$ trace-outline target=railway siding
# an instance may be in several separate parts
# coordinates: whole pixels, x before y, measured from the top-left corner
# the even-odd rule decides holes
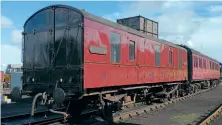
[[[125,123],[132,123],[137,124],[139,123],[145,125],[178,125],[197,124],[202,118],[206,116],[206,113],[209,114],[209,109],[215,108],[222,100],[222,87],[221,85],[217,87],[208,92],[197,95],[192,98],[189,98],[185,101],[180,101],[174,104],[172,104],[167,107],[160,110],[153,111],[139,116],[135,115],[135,117],[129,118],[122,121]]]

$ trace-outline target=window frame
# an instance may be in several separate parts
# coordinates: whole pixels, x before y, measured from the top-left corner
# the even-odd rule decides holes
[[[198,57],[196,57],[197,62],[196,63],[198,69],[199,67],[199,61]]]
[[[182,55],[183,57],[182,50],[179,49],[178,56],[178,68],[182,68],[183,66],[183,58]]]
[[[160,47],[162,45],[157,45],[159,44],[155,45],[155,66],[161,66],[161,61],[160,63],[161,59],[160,61],[161,56]],[[158,62],[159,62],[159,63],[158,64]]]
[[[111,63],[120,63],[121,59],[121,34],[113,31],[111,31],[110,34],[110,59]],[[115,42],[117,41],[113,42],[113,37],[115,36],[116,38],[115,37],[115,41],[117,39],[119,41]],[[117,36],[119,37],[117,38],[116,35]],[[113,54],[116,53],[116,55]],[[119,54],[118,52],[119,50]],[[118,44],[115,44],[116,43]]]
[[[209,60],[210,64],[210,68],[208,69],[212,69],[212,62],[210,61]]]
[[[173,64],[173,51],[171,50],[169,50],[168,55],[168,62],[171,67]]]
[[[136,48],[135,41],[131,40],[129,40],[129,59],[130,61],[134,61],[136,58]],[[133,53],[133,59],[131,58],[132,54],[131,56],[131,50]],[[133,45],[133,52],[131,49],[131,45]],[[132,43],[134,44],[131,44]]]
[[[213,61],[213,70],[215,70],[215,63]]]
[[[198,57],[194,56],[194,60],[195,68],[198,68],[199,66],[199,62]]]
[[[197,58],[198,57],[194,56],[194,67],[197,68]]]
[[[199,56],[198,61],[199,59],[198,63],[199,62],[198,64],[200,69],[201,67],[201,58]]]

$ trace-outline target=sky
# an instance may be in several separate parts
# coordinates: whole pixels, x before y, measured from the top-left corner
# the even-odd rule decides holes
[[[142,15],[143,16],[156,21],[159,23],[159,35],[161,39],[164,39],[174,43],[187,45],[205,54],[222,62],[222,6],[222,2],[191,2],[193,1],[187,2],[176,0],[178,1],[160,1],[156,2],[150,1],[129,1],[131,2],[120,1],[104,2],[100,1],[94,2],[95,1],[87,2],[80,1],[70,2],[42,2],[26,2],[28,1],[20,2],[2,2],[1,5],[1,50],[1,65],[0,70],[5,70],[7,64],[21,64],[21,46],[23,26],[26,20],[34,13],[40,9],[50,5],[57,4],[63,4],[72,6],[77,8],[82,9],[93,14],[110,20],[116,22],[116,19],[132,16]]]

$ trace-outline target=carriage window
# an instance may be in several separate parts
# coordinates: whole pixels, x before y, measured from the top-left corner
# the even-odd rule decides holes
[[[193,61],[193,67],[196,67],[195,63],[196,61],[194,56]]]
[[[197,67],[197,59],[198,58],[194,57],[194,67]]]
[[[214,69],[215,71],[215,66],[216,66],[214,62]]]
[[[212,61],[212,71],[214,67],[214,63]]]
[[[198,59],[199,58],[195,57],[195,67],[198,67]]]
[[[135,42],[131,41],[129,43],[129,59],[131,60],[135,60]]]
[[[182,68],[182,51],[179,51],[179,68]]]
[[[199,59],[199,68],[203,68],[202,67],[201,63],[202,65],[201,61],[202,62],[200,57]]]
[[[156,66],[160,66],[160,47],[161,46],[157,45],[155,47],[155,64]]]
[[[215,63],[213,63],[213,70],[215,70]]]
[[[212,69],[212,64],[210,60],[210,69]]]
[[[202,64],[203,61],[200,57],[200,68],[203,68],[203,62]]]
[[[169,51],[169,64],[172,65],[172,51]]]
[[[212,70],[214,70],[214,62],[212,62]]]
[[[193,67],[195,67],[195,56],[193,59]]]
[[[202,59],[202,63],[203,69],[205,68],[204,65],[204,59]]]
[[[216,68],[216,63],[214,63],[214,71]]]
[[[196,63],[197,69],[199,67],[198,62],[198,58],[196,56]]]
[[[120,34],[112,32],[111,33],[111,40],[110,38],[111,44],[111,61],[115,63],[118,62],[120,62]]]
[[[215,70],[217,70],[217,64],[215,62]]]
[[[69,13],[68,9],[64,8],[56,8],[55,13],[55,27],[60,27],[67,26],[68,22],[68,11]]]
[[[203,63],[203,68],[206,69],[206,60],[204,58]]]
[[[215,67],[214,61],[213,63],[212,70],[214,70],[214,65]]]
[[[52,9],[49,9],[42,11],[38,13],[31,18],[30,19],[27,23],[25,27],[25,32],[33,32],[33,30],[37,30],[51,28],[52,26],[52,22],[51,24],[53,17],[53,11]]]
[[[211,62],[209,60],[209,69],[211,69]]]

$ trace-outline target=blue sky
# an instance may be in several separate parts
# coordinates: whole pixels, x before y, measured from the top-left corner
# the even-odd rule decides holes
[[[197,50],[222,62],[222,56],[217,53],[217,52],[222,50],[222,43],[221,39],[222,29],[222,2],[184,2],[178,1],[174,2],[172,1],[150,2],[100,2],[102,1],[95,2],[91,1],[91,2],[39,2],[2,2],[2,23],[1,56],[1,68],[4,70],[6,64],[13,63],[21,63],[21,51],[20,53],[21,45],[21,33],[25,20],[35,12],[44,7],[55,4],[64,4],[72,6],[80,9],[84,9],[89,12],[107,19],[114,21],[118,18],[126,17],[130,16],[141,15],[159,22],[159,30],[160,38],[167,40],[174,43],[185,44]]]

